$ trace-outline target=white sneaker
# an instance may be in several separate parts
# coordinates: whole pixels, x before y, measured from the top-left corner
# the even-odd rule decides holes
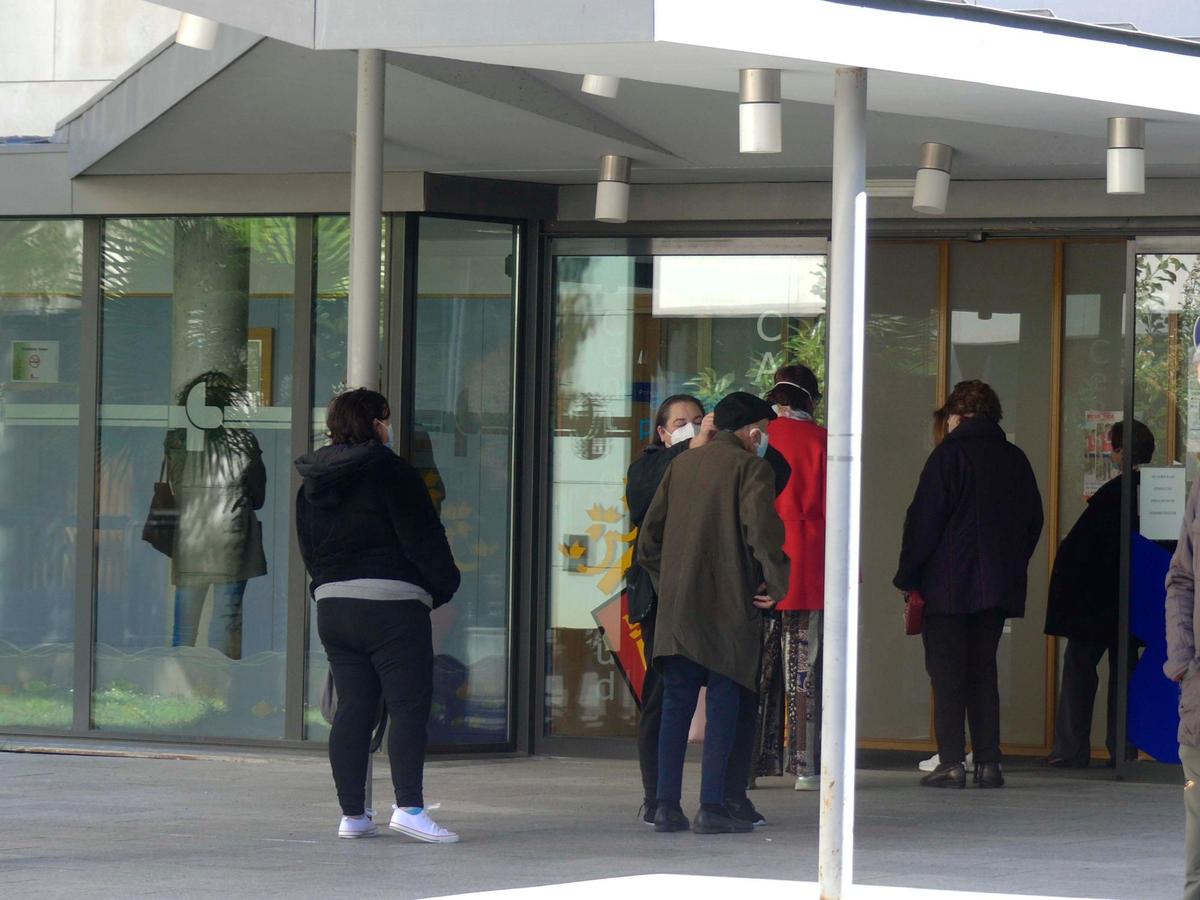
[[[820,775],[803,775],[797,777],[794,786],[794,790],[799,791],[820,791]]]
[[[929,772],[933,772],[938,766],[940,762],[940,756],[935,753],[933,756],[920,762],[918,766],[920,771]],[[968,772],[973,772],[974,763],[973,762],[973,752],[967,752],[965,762],[965,767]]]
[[[427,810],[423,809],[415,815],[411,815],[397,807],[393,807],[393,812],[389,825],[390,829],[414,838],[421,841],[433,843],[454,843],[460,840],[459,835],[442,827],[429,817]]]
[[[355,817],[343,816],[338,831],[338,838],[351,839],[374,836],[378,831],[377,827],[373,820],[373,810],[368,810],[361,816]]]

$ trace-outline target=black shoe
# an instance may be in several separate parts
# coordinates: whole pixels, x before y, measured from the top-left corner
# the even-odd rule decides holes
[[[931,773],[923,777],[920,782],[922,786],[938,788],[954,788],[961,789],[966,787],[966,773],[964,763],[941,764]],[[978,773],[979,766],[975,769]]]
[[[976,763],[974,781],[977,787],[993,789],[1002,787],[1005,783],[999,763]]]
[[[706,809],[702,806],[693,820],[692,829],[695,834],[751,833],[754,829],[754,825],[750,822],[740,820],[733,817],[726,812],[719,812],[713,809]]]
[[[684,831],[690,830],[690,824],[688,819],[682,812],[681,808],[677,806],[669,806],[663,803],[658,803],[653,824],[656,832],[662,833]]]
[[[658,806],[657,800],[647,799],[643,803],[638,812],[638,815],[644,823],[651,826],[655,824],[655,818]]]
[[[726,801],[725,806],[731,818],[747,822],[754,826],[767,825],[765,817],[757,810],[748,798],[741,799],[731,799]]]

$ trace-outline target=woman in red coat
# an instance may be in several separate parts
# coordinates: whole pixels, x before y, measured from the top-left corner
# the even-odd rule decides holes
[[[769,445],[780,452],[791,467],[792,475],[775,504],[785,527],[785,551],[791,562],[791,579],[787,596],[766,621],[760,688],[761,734],[756,775],[796,775],[795,790],[816,790],[819,786],[819,650],[824,591],[825,504],[827,431],[812,418],[820,395],[815,374],[802,364],[780,367],[766,399],[775,406],[779,418],[770,423]]]

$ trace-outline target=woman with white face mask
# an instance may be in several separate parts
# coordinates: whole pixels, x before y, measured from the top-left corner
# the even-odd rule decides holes
[[[631,466],[627,476],[627,501],[632,525],[639,528],[663,477],[673,459],[689,448],[697,448],[708,442],[715,430],[711,414],[706,417],[700,401],[691,395],[681,394],[668,397],[658,408],[651,444]],[[643,686],[638,736],[639,756],[645,799],[645,822],[653,824],[656,811],[659,727],[661,719],[662,685],[657,672],[648,670]],[[627,575],[630,621],[641,624],[647,661],[652,658],[656,605],[656,598],[649,579],[634,558]]]

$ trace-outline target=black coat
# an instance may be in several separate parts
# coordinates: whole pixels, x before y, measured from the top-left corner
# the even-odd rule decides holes
[[[1112,646],[1117,644],[1120,584],[1122,477],[1118,476],[1105,484],[1089,499],[1087,507],[1059,546],[1051,576],[1045,633]]]
[[[447,537],[421,475],[406,461],[373,440],[360,446],[330,445],[297,459],[296,466],[304,482],[297,496],[297,531],[300,550],[314,590],[325,583],[365,578],[397,580],[420,586],[430,594],[435,608],[450,600],[460,585],[460,573],[454,561]]]
[[[1000,608],[1011,618],[1025,615],[1028,563],[1038,541],[1043,524],[1042,502],[1033,472],[1024,452],[1009,442],[999,425],[984,417],[967,418],[930,454],[906,516],[900,562],[893,584],[903,591],[920,590],[926,601],[927,614],[965,614]]]
[[[626,500],[632,526],[640,528],[668,467],[675,458],[690,447],[690,439],[668,448],[657,445],[648,446],[641,456],[632,463],[627,473]],[[649,578],[637,562],[635,546],[634,557],[626,574],[630,621],[636,623],[644,621],[655,609],[656,597]],[[791,475],[791,468],[784,456],[768,445],[765,458],[772,468],[775,478],[775,492],[777,496],[782,492]]]

